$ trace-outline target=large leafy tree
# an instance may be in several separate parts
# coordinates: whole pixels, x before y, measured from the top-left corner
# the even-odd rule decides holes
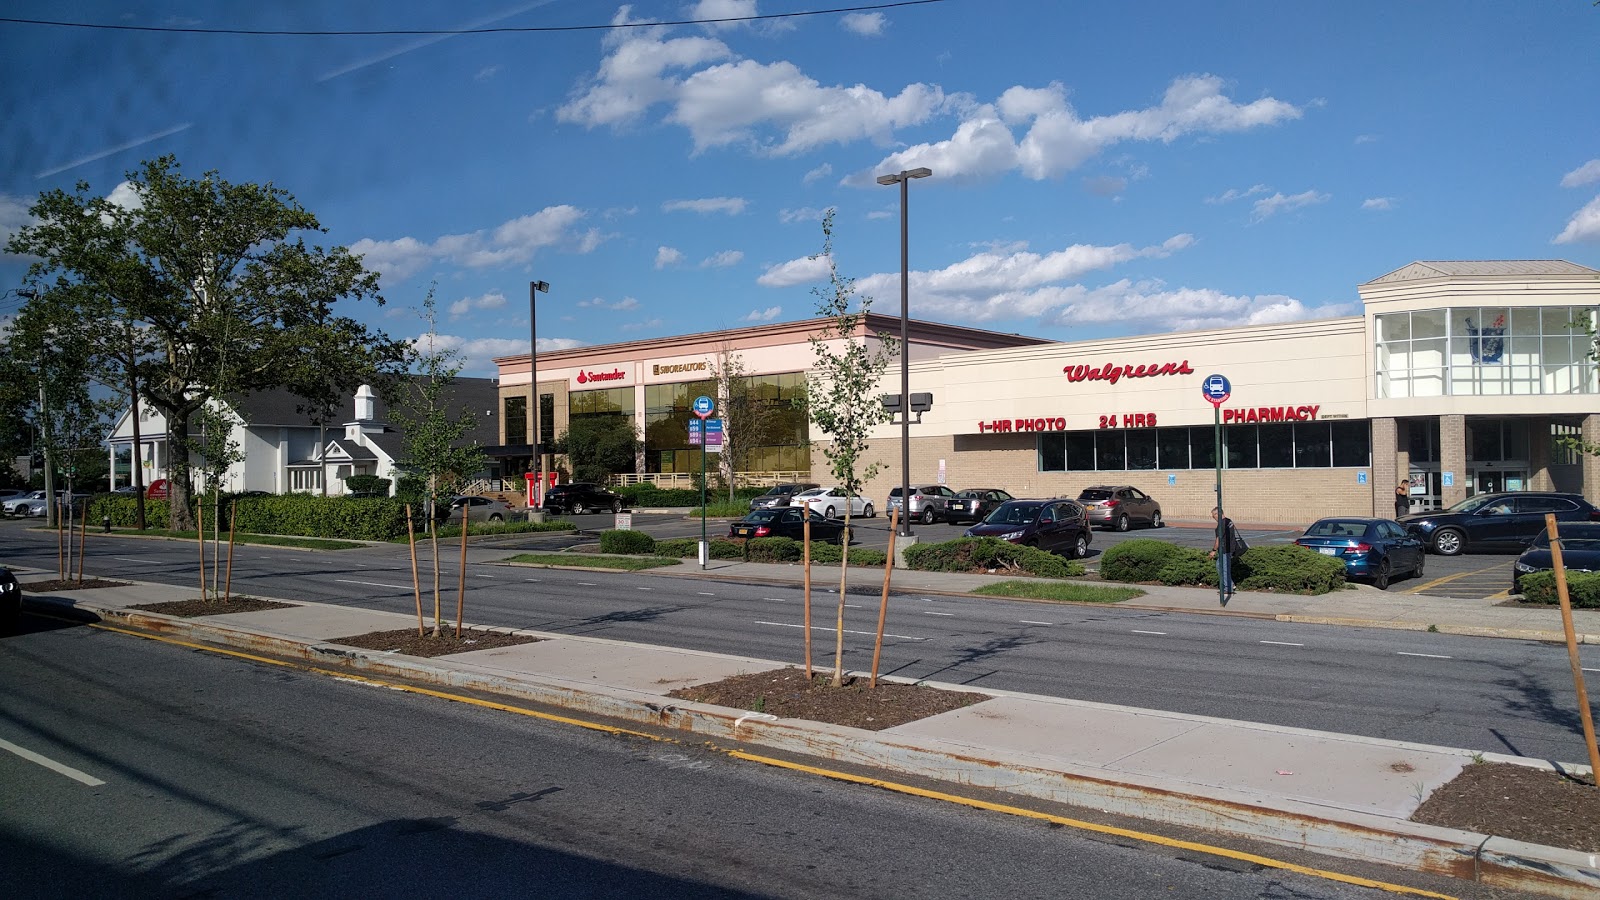
[[[815,360],[808,378],[808,406],[813,419],[829,438],[821,447],[836,483],[852,496],[879,471],[880,463],[863,464],[862,459],[869,449],[871,428],[890,419],[879,398],[879,384],[899,341],[883,332],[870,339],[860,333],[873,298],[857,294],[853,279],[840,275],[833,253],[833,210],[829,210],[823,221],[824,247],[816,257],[826,260],[829,271],[829,286],[812,291],[818,299],[817,312],[829,323],[810,338]],[[842,552],[833,686],[843,685],[843,617],[849,550],[846,540]],[[848,534],[851,504],[845,503],[845,521]]]
[[[346,248],[309,245],[305,236],[323,231],[319,221],[287,192],[270,184],[233,184],[211,171],[194,180],[183,175],[175,158],[166,155],[130,173],[116,203],[79,182],[74,192],[46,191],[29,210],[35,222],[21,229],[8,244],[9,252],[39,257],[28,278],[60,292],[64,302],[54,315],[93,350],[89,368],[103,384],[137,384],[141,400],[165,416],[171,453],[172,528],[191,529],[190,423],[209,401],[281,386],[306,399],[308,407],[321,407],[402,364],[403,345],[351,318],[334,314],[338,301],[382,303],[376,277]]]
[[[559,435],[553,446],[555,452],[566,456],[574,480],[582,482],[603,482],[613,474],[635,470],[637,455],[643,446],[632,418],[624,414],[579,417],[571,421],[568,428]]]

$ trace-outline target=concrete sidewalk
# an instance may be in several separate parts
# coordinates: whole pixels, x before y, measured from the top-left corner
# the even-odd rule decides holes
[[[539,642],[428,659],[360,650],[328,642],[337,637],[415,626],[415,616],[298,601],[289,609],[181,619],[126,608],[192,596],[192,590],[135,582],[123,587],[26,595],[31,608],[69,607],[139,628],[363,672],[504,694],[571,709],[914,776],[989,788],[1131,816],[1559,896],[1593,896],[1600,891],[1600,857],[1410,822],[1405,819],[1431,794],[1476,758],[1535,766],[1537,761],[1453,749],[990,690],[990,700],[878,733],[667,698],[678,687],[785,667],[779,662],[551,633],[526,632]],[[706,570],[684,565],[682,575],[791,581],[791,567],[727,562]],[[1228,611],[1256,615],[1297,615],[1311,599],[1239,594]],[[973,576],[896,573],[898,589],[961,590]],[[1216,603],[1204,592],[1159,588],[1143,600],[1169,610]],[[1488,611],[1463,605],[1457,623],[1479,627]],[[1360,607],[1375,617],[1399,604],[1391,594]],[[1342,606],[1362,604],[1354,591],[1336,600]],[[969,686],[935,685],[973,693]]]

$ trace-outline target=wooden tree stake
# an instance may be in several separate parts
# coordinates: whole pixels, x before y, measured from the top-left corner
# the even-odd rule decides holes
[[[1591,779],[1600,787],[1600,746],[1597,746],[1595,728],[1587,695],[1577,643],[1556,518],[1553,513],[1546,513],[1546,524],[1549,535],[1553,567],[1567,648],[1576,690],[1576,697],[1591,767]]]
[[[420,592],[420,582],[418,571],[414,524],[411,504],[405,504],[407,523],[408,541],[416,607],[418,634],[419,638],[425,634],[422,603]]]
[[[886,617],[886,613],[893,566],[899,509],[892,509],[891,514],[889,542],[884,572],[883,584],[869,687],[876,688]]]

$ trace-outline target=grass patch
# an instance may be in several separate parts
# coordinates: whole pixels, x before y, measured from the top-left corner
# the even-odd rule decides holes
[[[1145,595],[1145,590],[1131,587],[1108,587],[1092,585],[1007,580],[984,586],[971,592],[978,594],[1056,601],[1099,603],[1115,603]]]
[[[681,560],[661,557],[609,556],[593,554],[546,553],[518,554],[508,558],[507,562],[552,566],[563,566],[634,571],[681,564]]]
[[[341,550],[356,549],[367,545],[349,541],[293,536],[249,534],[240,533],[234,536],[234,543],[241,544],[261,545],[322,550]],[[195,541],[197,532],[150,528],[143,531],[131,529],[113,529],[112,535],[128,535],[160,537]],[[90,537],[104,534],[98,529],[90,527]],[[220,540],[225,544],[228,539],[227,533],[221,533]],[[209,531],[205,539],[212,540]]]

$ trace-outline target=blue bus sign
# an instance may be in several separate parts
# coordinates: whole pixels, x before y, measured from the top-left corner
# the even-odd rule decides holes
[[[1231,396],[1231,385],[1227,378],[1219,374],[1212,374],[1205,378],[1202,385],[1202,395],[1217,408]]]
[[[694,400],[692,409],[695,415],[702,419],[708,418],[714,410],[714,401],[709,396],[701,395]]]

